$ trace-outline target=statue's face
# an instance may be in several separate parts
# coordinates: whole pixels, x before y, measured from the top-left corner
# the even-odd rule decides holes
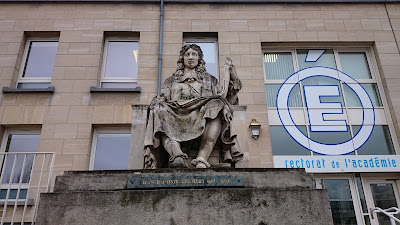
[[[184,64],[186,68],[193,69],[197,67],[199,62],[199,56],[197,51],[192,49],[193,48],[189,48],[185,53],[183,57],[184,59]]]

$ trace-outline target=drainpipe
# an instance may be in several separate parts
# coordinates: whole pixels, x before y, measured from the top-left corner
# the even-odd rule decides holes
[[[160,3],[160,19],[159,38],[159,48],[158,67],[158,79],[157,90],[157,94],[160,94],[161,92],[161,86],[162,60],[162,56],[163,38],[163,29],[164,11],[164,0],[161,0]]]

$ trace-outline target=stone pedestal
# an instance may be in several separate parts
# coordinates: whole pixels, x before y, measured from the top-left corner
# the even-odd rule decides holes
[[[175,224],[179,225],[198,224],[257,224],[280,225],[284,224],[299,225],[309,224],[326,225],[333,224],[327,191],[313,189],[312,177],[303,170],[297,169],[232,169],[221,168],[204,170],[174,169],[119,171],[81,171],[67,172],[62,176],[57,176],[54,192],[42,194],[38,212],[37,224],[44,225],[76,225],[80,224],[91,225],[116,225],[125,224],[146,225]],[[191,177],[237,177],[242,181],[239,185],[206,187],[193,185],[189,188],[178,184],[174,188],[160,186],[155,189],[127,189],[129,180],[133,178],[153,177],[157,180],[165,180],[184,176]]]

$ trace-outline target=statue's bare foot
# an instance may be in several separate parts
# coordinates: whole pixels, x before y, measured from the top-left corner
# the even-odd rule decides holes
[[[185,154],[183,155],[177,156],[173,158],[170,159],[170,161],[172,161],[170,165],[170,168],[188,168],[188,166],[185,160],[186,157],[187,159],[187,155]]]
[[[197,158],[192,160],[191,163],[197,168],[206,168],[210,167],[210,164],[202,157],[197,157]]]

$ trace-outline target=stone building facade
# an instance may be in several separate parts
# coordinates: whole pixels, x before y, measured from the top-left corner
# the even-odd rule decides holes
[[[353,72],[351,64],[360,72],[359,66],[365,69],[366,76],[354,77],[370,95],[375,111],[374,124],[365,124],[376,127],[370,137],[377,146],[371,144],[368,154],[350,153],[348,163],[352,164],[354,160],[368,160],[365,156],[389,156],[388,164],[399,154],[400,80],[400,5],[396,2],[387,3],[378,1],[373,2],[321,3],[315,2],[301,3],[257,1],[225,1],[195,2],[166,1],[164,6],[162,64],[162,81],[174,73],[180,49],[185,42],[211,43],[214,63],[216,76],[221,76],[225,57],[231,58],[243,83],[243,88],[239,94],[240,104],[236,112],[235,124],[245,156],[239,167],[261,168],[288,167],[308,167],[316,179],[316,186],[328,188],[331,192],[335,224],[378,224],[377,217],[372,218],[369,209],[380,205],[379,200],[373,197],[383,193],[397,207],[399,203],[400,170],[387,166],[386,171],[375,167],[364,171],[366,165],[350,170],[311,170],[311,153],[297,154],[295,150],[280,152],[279,145],[295,149],[300,148],[284,130],[274,104],[277,90],[288,76],[275,77],[269,73],[286,71],[292,65],[290,74],[307,67],[302,64],[301,57],[306,57],[308,50],[323,50],[326,57],[321,65],[329,65],[347,73]],[[53,175],[57,175],[69,170],[96,170],[95,152],[101,143],[109,147],[107,140],[118,140],[130,147],[121,158],[125,160],[123,169],[139,168],[141,145],[136,125],[132,126],[133,121],[140,123],[144,117],[135,117],[133,105],[148,105],[157,94],[160,26],[160,3],[156,1],[130,1],[96,2],[64,1],[54,2],[42,1],[28,2],[0,1],[0,85],[3,89],[0,105],[0,118],[2,143],[1,152],[12,152],[12,141],[28,144],[30,151],[55,153]],[[110,43],[134,43],[135,46],[123,45],[122,49],[129,48],[134,51],[136,72],[121,78],[106,75],[108,55],[119,54],[122,48],[111,47]],[[356,117],[363,118],[363,108],[349,103],[350,93],[345,103],[348,121],[345,134],[354,137],[364,124]],[[304,120],[308,108],[303,97],[298,106],[303,112],[293,113],[296,121],[307,130],[302,133],[312,137],[311,123]],[[38,53],[40,67],[30,70],[28,60],[36,54],[35,47],[48,49],[44,55]],[[262,125],[259,139],[253,139],[248,126],[253,118]],[[339,80],[340,93],[347,93],[345,81]],[[275,136],[284,135],[288,143],[273,142],[280,138]],[[50,67],[50,75],[37,75],[35,71],[48,71]],[[117,157],[111,152],[105,152],[104,158]],[[286,66],[280,69],[275,65],[278,60]],[[274,156],[297,156],[293,159],[285,158],[279,159]],[[12,193],[4,186],[4,196]],[[10,217],[3,216],[6,225]],[[340,143],[343,137],[338,137],[336,142]],[[333,85],[322,81],[318,84]],[[312,156],[323,157],[314,152]],[[338,161],[346,159],[335,156]],[[12,168],[5,163],[3,168]],[[313,66],[320,66],[317,61]]]

